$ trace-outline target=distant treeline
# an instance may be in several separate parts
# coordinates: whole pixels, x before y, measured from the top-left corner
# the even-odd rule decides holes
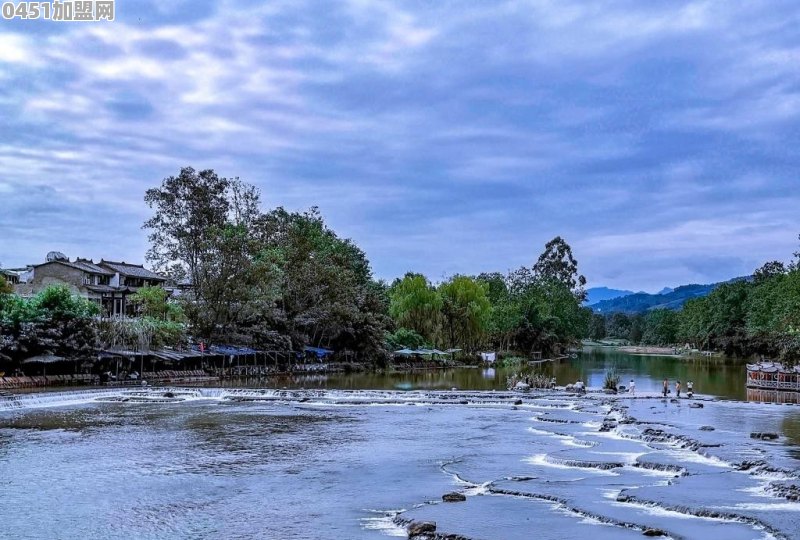
[[[775,261],[767,263],[755,272],[752,280],[740,280],[723,284],[715,288],[708,296],[688,300],[680,311],[657,309],[643,314],[629,315],[624,313],[594,314],[590,323],[588,337],[595,340],[607,338],[623,339],[635,343],[654,345],[691,345],[703,350],[714,349],[733,356],[748,357],[759,355],[778,358],[794,364],[800,353],[800,255],[796,252],[794,261],[788,265]]]
[[[416,348],[422,346],[456,347],[473,353],[482,348],[503,351],[514,351],[527,355],[534,351],[548,354],[561,352],[564,348],[577,342],[587,330],[591,312],[580,306],[584,296],[585,278],[579,274],[570,246],[559,236],[545,245],[545,249],[532,268],[523,267],[506,275],[498,273],[484,273],[476,277],[456,276],[435,287],[423,275],[410,273],[389,286],[390,313],[397,328],[389,337],[389,346]]]

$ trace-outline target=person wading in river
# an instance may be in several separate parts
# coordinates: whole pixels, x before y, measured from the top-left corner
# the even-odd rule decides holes
[[[679,380],[676,382],[675,389],[676,387],[676,394],[677,398],[680,398],[681,384]]]
[[[667,378],[665,378],[663,382],[663,394],[664,398],[666,398],[669,390],[668,387],[669,383]]]

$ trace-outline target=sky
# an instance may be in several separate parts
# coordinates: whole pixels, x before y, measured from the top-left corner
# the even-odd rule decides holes
[[[533,263],[547,241],[558,234],[569,242],[590,285],[652,291],[687,283],[709,283],[749,274],[768,259],[789,260],[797,247],[800,221],[800,6],[795,2],[521,0],[483,2],[351,0],[339,1],[116,0],[116,21],[80,23],[0,19],[0,261],[5,268],[41,262],[50,250],[77,256],[143,262],[148,240],[140,225],[151,213],[143,201],[144,191],[188,165],[258,185],[265,210],[279,205],[297,211],[317,204],[330,227],[365,250],[377,277],[390,280],[413,269],[438,282],[450,275],[509,270]]]

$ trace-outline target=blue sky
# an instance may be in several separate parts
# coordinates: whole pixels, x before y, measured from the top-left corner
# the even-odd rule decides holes
[[[523,0],[486,2],[348,0],[341,2],[156,1],[117,0],[117,20],[112,23],[62,23],[0,20],[0,259],[5,267],[40,262],[50,249],[87,257],[142,261],[146,250],[144,190],[189,164],[259,185],[265,206],[301,209],[318,204],[331,227],[366,250],[377,276],[390,279],[411,269],[437,280],[452,274],[511,269],[534,261],[546,241],[559,234],[569,241],[590,284],[650,290],[683,283],[716,281],[749,273],[767,259],[789,259],[800,232],[800,8],[795,1],[729,2]]]

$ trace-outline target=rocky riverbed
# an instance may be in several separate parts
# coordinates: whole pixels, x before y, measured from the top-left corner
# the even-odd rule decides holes
[[[800,455],[794,439],[800,416],[797,406],[761,405],[705,398],[665,400],[655,396],[609,396],[591,392],[584,397],[558,392],[519,394],[507,392],[164,389],[27,396],[0,411],[0,461],[3,472],[0,506],[5,530],[11,537],[162,538],[234,537],[239,538],[383,538],[392,536],[454,539],[591,538],[595,540],[650,536],[673,538],[800,538]]]

